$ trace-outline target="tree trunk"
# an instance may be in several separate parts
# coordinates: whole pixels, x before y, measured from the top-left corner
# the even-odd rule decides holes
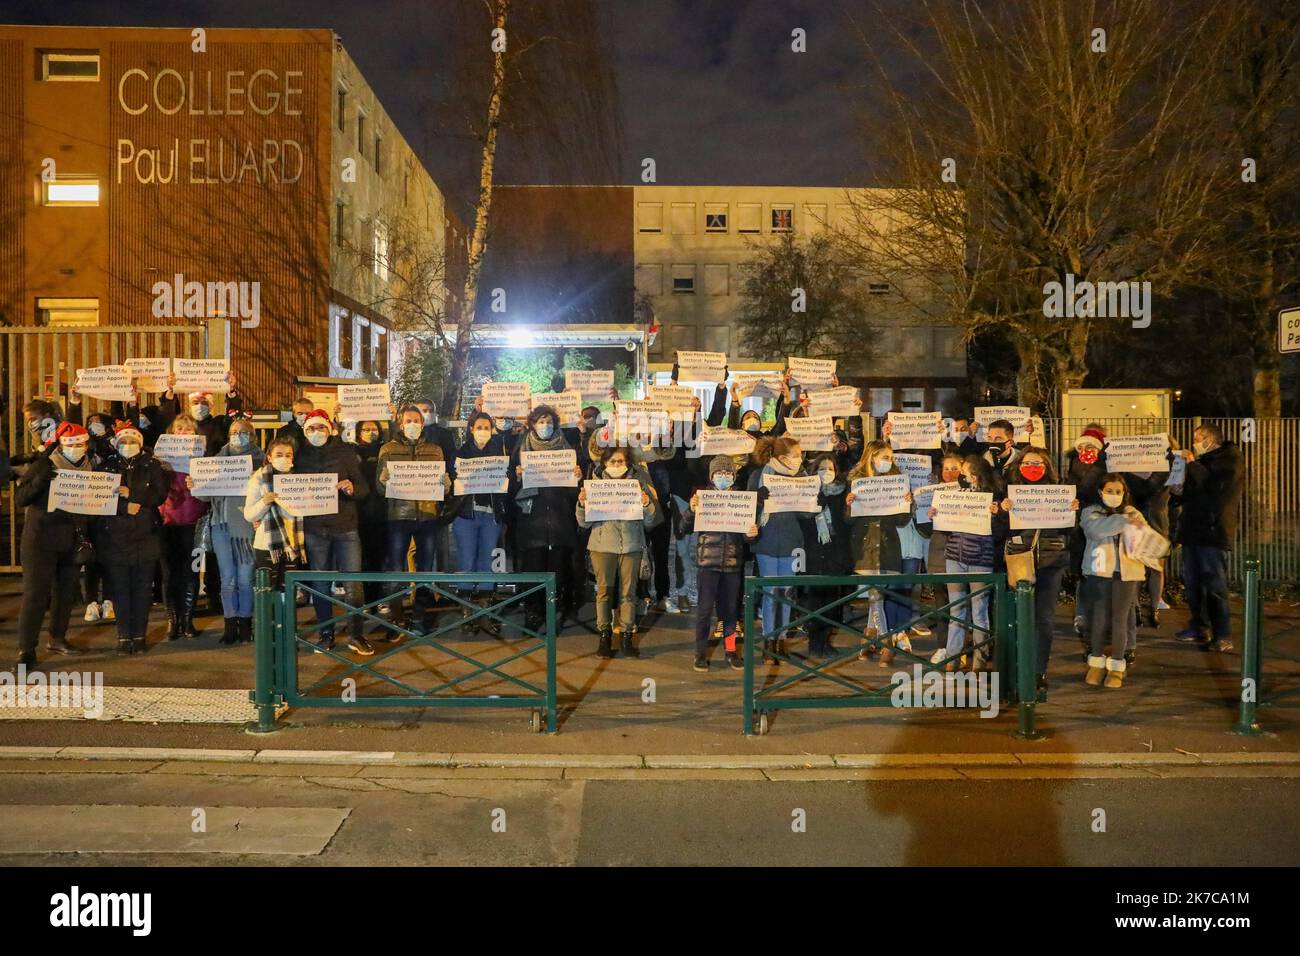
[[[480,188],[470,246],[460,314],[457,318],[457,332],[450,372],[443,396],[443,414],[458,415],[462,392],[466,378],[481,267],[487,244],[493,191],[495,154],[505,78],[505,50],[494,53],[492,90],[488,102],[487,123],[480,168]],[[509,0],[494,0],[495,16],[494,27],[505,33]]]
[[[1016,378],[1017,392],[1017,400],[1019,404],[1034,409],[1038,408],[1042,398],[1040,378],[1043,354],[1038,342],[1026,337],[1017,339],[1016,348],[1020,363]]]

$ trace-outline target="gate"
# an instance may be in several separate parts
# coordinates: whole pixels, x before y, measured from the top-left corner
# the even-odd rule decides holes
[[[123,363],[127,358],[160,356],[188,358],[207,357],[207,328],[203,325],[165,326],[0,327],[0,389],[8,402],[0,419],[0,439],[12,456],[31,450],[21,407],[28,401],[39,397],[59,403],[66,413],[66,398],[80,368]],[[20,518],[15,511],[13,486],[0,490],[0,572],[20,572],[19,562]],[[83,415],[109,411],[111,403],[83,396]]]

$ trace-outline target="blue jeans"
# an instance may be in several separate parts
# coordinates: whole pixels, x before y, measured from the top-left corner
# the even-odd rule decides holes
[[[415,539],[416,554],[415,558],[416,570],[420,572],[430,572],[434,570],[434,564],[436,545],[436,529],[435,522],[431,520],[390,520],[387,524],[387,548],[386,571],[391,572],[399,572],[407,569],[407,555],[412,537]]]
[[[1201,545],[1183,545],[1182,550],[1182,574],[1191,615],[1190,626],[1204,632],[1211,631],[1215,640],[1230,638],[1230,619],[1226,565],[1226,553],[1223,549]]]
[[[253,614],[253,581],[254,559],[251,538],[232,538],[228,525],[213,525],[211,532],[212,548],[216,555],[221,581],[221,592],[223,615],[227,618],[251,618]]]
[[[893,631],[905,624],[912,616],[921,617],[920,612],[914,608],[910,600],[913,589],[911,585],[885,589],[885,616],[888,629]],[[902,558],[902,574],[918,574],[921,564],[921,558]]]
[[[361,543],[358,531],[350,531],[325,535],[305,533],[309,568],[314,571],[360,572],[361,566]],[[333,616],[333,605],[326,598],[313,595],[312,602],[317,622],[328,620]],[[354,606],[362,605],[362,588],[359,582],[347,582],[345,586],[347,593],[346,601]],[[364,619],[354,615],[350,619],[350,625],[355,635],[360,636]],[[314,590],[327,591],[331,586],[329,581],[316,581],[311,584]],[[320,634],[332,634],[332,627],[321,629]]]
[[[467,516],[459,516],[454,521],[452,529],[455,539],[458,558],[457,573],[490,573],[492,569],[492,554],[497,545],[499,534],[499,527],[492,513],[475,511]],[[463,590],[489,592],[495,588],[491,582],[479,582]]]
[[[949,602],[961,601],[949,609],[953,619],[949,625],[945,656],[951,658],[960,654],[964,644],[968,626],[965,622],[969,619],[976,627],[989,628],[989,592],[986,585],[974,585],[964,582],[947,584]],[[949,558],[946,562],[946,573],[955,574],[990,573],[993,569],[988,566],[969,565]],[[986,631],[972,630],[972,643],[981,645],[991,637]],[[985,657],[991,656],[991,645],[983,648],[978,652]],[[972,589],[979,590],[983,588],[983,592],[966,600],[961,600],[972,593]],[[968,604],[970,608],[969,618],[967,611]]]
[[[782,602],[778,610],[775,594],[779,593],[788,599],[793,598],[793,588],[779,588],[777,589],[764,589],[761,604],[761,615],[765,639],[774,639],[779,636],[773,632],[776,628],[776,620],[779,614],[782,630],[788,625],[791,615],[791,606]],[[793,574],[794,558],[757,554],[759,577],[788,576]]]

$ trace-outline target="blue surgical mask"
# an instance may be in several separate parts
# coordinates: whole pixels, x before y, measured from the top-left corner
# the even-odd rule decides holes
[[[324,445],[327,441],[329,436],[327,432],[318,430],[306,434],[307,440],[314,446],[319,447]]]
[[[543,440],[549,440],[552,436],[554,432],[554,426],[549,422],[544,422],[537,425],[536,430],[538,437]]]
[[[106,433],[106,426],[100,422],[94,422],[89,425],[89,430],[91,434],[97,437],[103,437]]]
[[[242,449],[248,447],[250,443],[250,436],[245,432],[240,432],[231,436],[231,443],[235,448]]]
[[[713,482],[716,489],[725,491],[732,487],[734,480],[734,476],[726,473],[720,473],[714,476]]]

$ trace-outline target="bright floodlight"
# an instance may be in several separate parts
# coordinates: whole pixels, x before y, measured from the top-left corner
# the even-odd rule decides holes
[[[512,328],[507,334],[507,341],[511,347],[519,348],[529,346],[534,343],[534,337],[532,332],[526,328]]]

